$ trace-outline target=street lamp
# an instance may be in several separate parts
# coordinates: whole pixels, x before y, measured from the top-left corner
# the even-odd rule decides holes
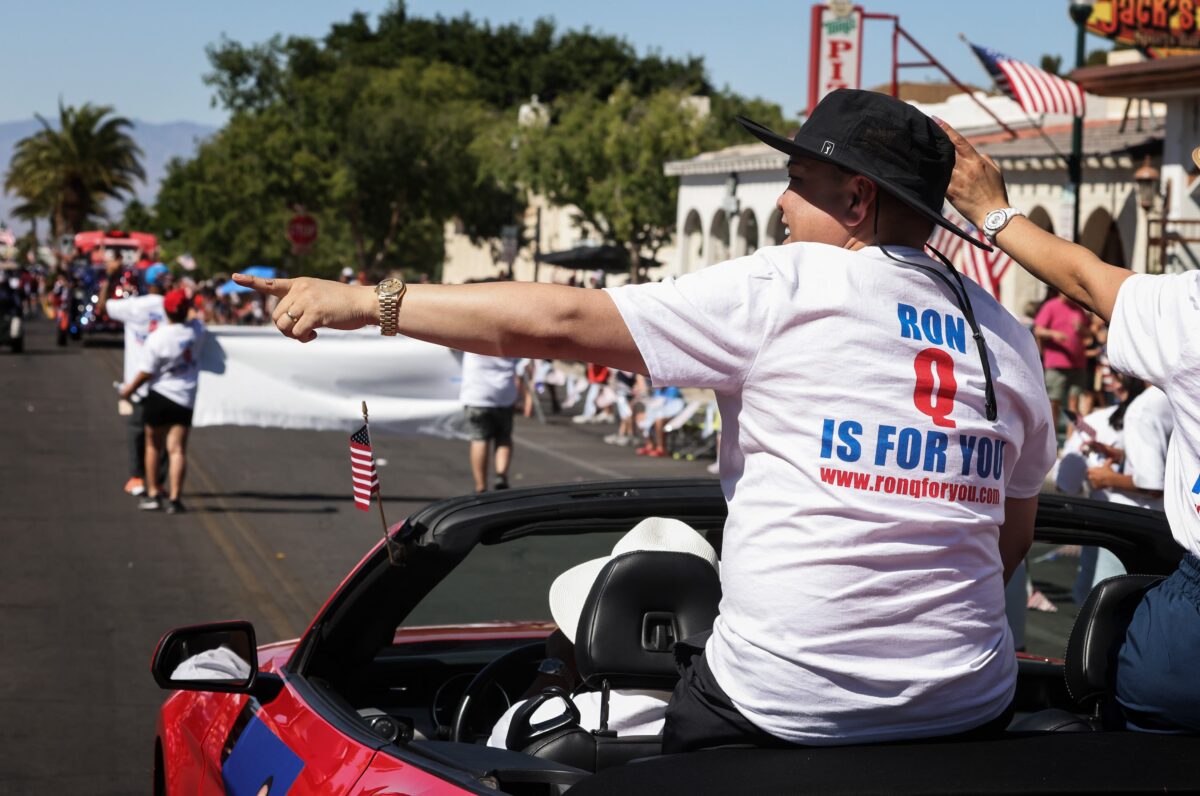
[[[1135,171],[1133,176],[1138,202],[1141,208],[1148,213],[1153,207],[1160,193],[1159,189],[1160,181],[1160,171],[1153,166],[1149,155],[1146,154],[1142,165]]]
[[[1081,115],[1074,118],[1072,132],[1072,147],[1068,162],[1069,178],[1074,188],[1074,200],[1072,230],[1072,241],[1079,243],[1080,211],[1082,183],[1082,149],[1083,119]],[[1086,0],[1069,0],[1069,14],[1076,27],[1076,48],[1075,69],[1082,68],[1085,63],[1085,47],[1086,25],[1092,11],[1093,3]]]
[[[1160,171],[1152,165],[1150,155],[1146,153],[1142,165],[1132,174],[1137,200],[1145,216],[1146,244],[1146,272],[1151,273],[1161,273],[1166,259],[1166,235],[1168,195],[1160,190]],[[1163,199],[1163,208],[1156,221],[1152,221],[1151,216],[1159,199]],[[1157,223],[1158,235],[1153,234]],[[1157,246],[1157,259],[1153,256]]]

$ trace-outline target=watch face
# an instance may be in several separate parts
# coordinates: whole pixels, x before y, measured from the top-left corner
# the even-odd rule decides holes
[[[985,228],[990,230],[999,228],[1004,222],[1006,215],[1003,210],[996,210],[989,213],[985,218],[984,224]]]
[[[402,280],[395,278],[388,278],[379,283],[376,287],[377,294],[385,296],[390,295],[395,295],[400,292],[404,285]]]

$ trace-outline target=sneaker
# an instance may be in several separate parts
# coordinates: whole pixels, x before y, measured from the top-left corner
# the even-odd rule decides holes
[[[720,471],[719,462],[714,462],[705,468],[707,472],[713,475],[719,475]]]
[[[508,480],[506,476],[497,476],[493,486],[494,490],[505,490],[509,488]]]
[[[658,458],[670,456],[670,454],[665,450],[661,448],[654,448],[646,454],[651,457]]]
[[[594,422],[593,417],[595,416],[578,415],[572,418],[572,423],[577,424],[586,424]]]
[[[158,511],[162,506],[162,502],[158,496],[145,496],[139,501],[138,506],[139,510],[148,511]]]
[[[613,433],[605,436],[602,440],[607,444],[620,446],[624,446],[628,444],[629,438],[623,435]]]
[[[127,481],[123,488],[126,493],[136,497],[145,494],[145,484],[143,478],[131,477]]]
[[[168,501],[166,507],[166,514],[176,514],[185,513],[187,510],[180,500],[177,499]]]

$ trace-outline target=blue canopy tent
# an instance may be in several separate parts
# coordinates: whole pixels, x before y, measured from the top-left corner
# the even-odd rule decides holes
[[[243,269],[240,273],[256,277],[271,279],[278,277],[278,269],[270,266],[254,265]],[[235,293],[243,293],[252,292],[252,288],[246,287],[229,280],[220,286],[217,290],[218,295],[229,295]]]

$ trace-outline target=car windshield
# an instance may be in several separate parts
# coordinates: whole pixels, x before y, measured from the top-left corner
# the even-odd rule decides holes
[[[551,583],[561,572],[581,562],[610,554],[614,545],[623,534],[619,532],[596,532],[564,535],[532,535],[498,544],[478,545],[459,566],[430,592],[404,621],[403,626],[480,623],[494,621],[549,621],[548,593]]]

